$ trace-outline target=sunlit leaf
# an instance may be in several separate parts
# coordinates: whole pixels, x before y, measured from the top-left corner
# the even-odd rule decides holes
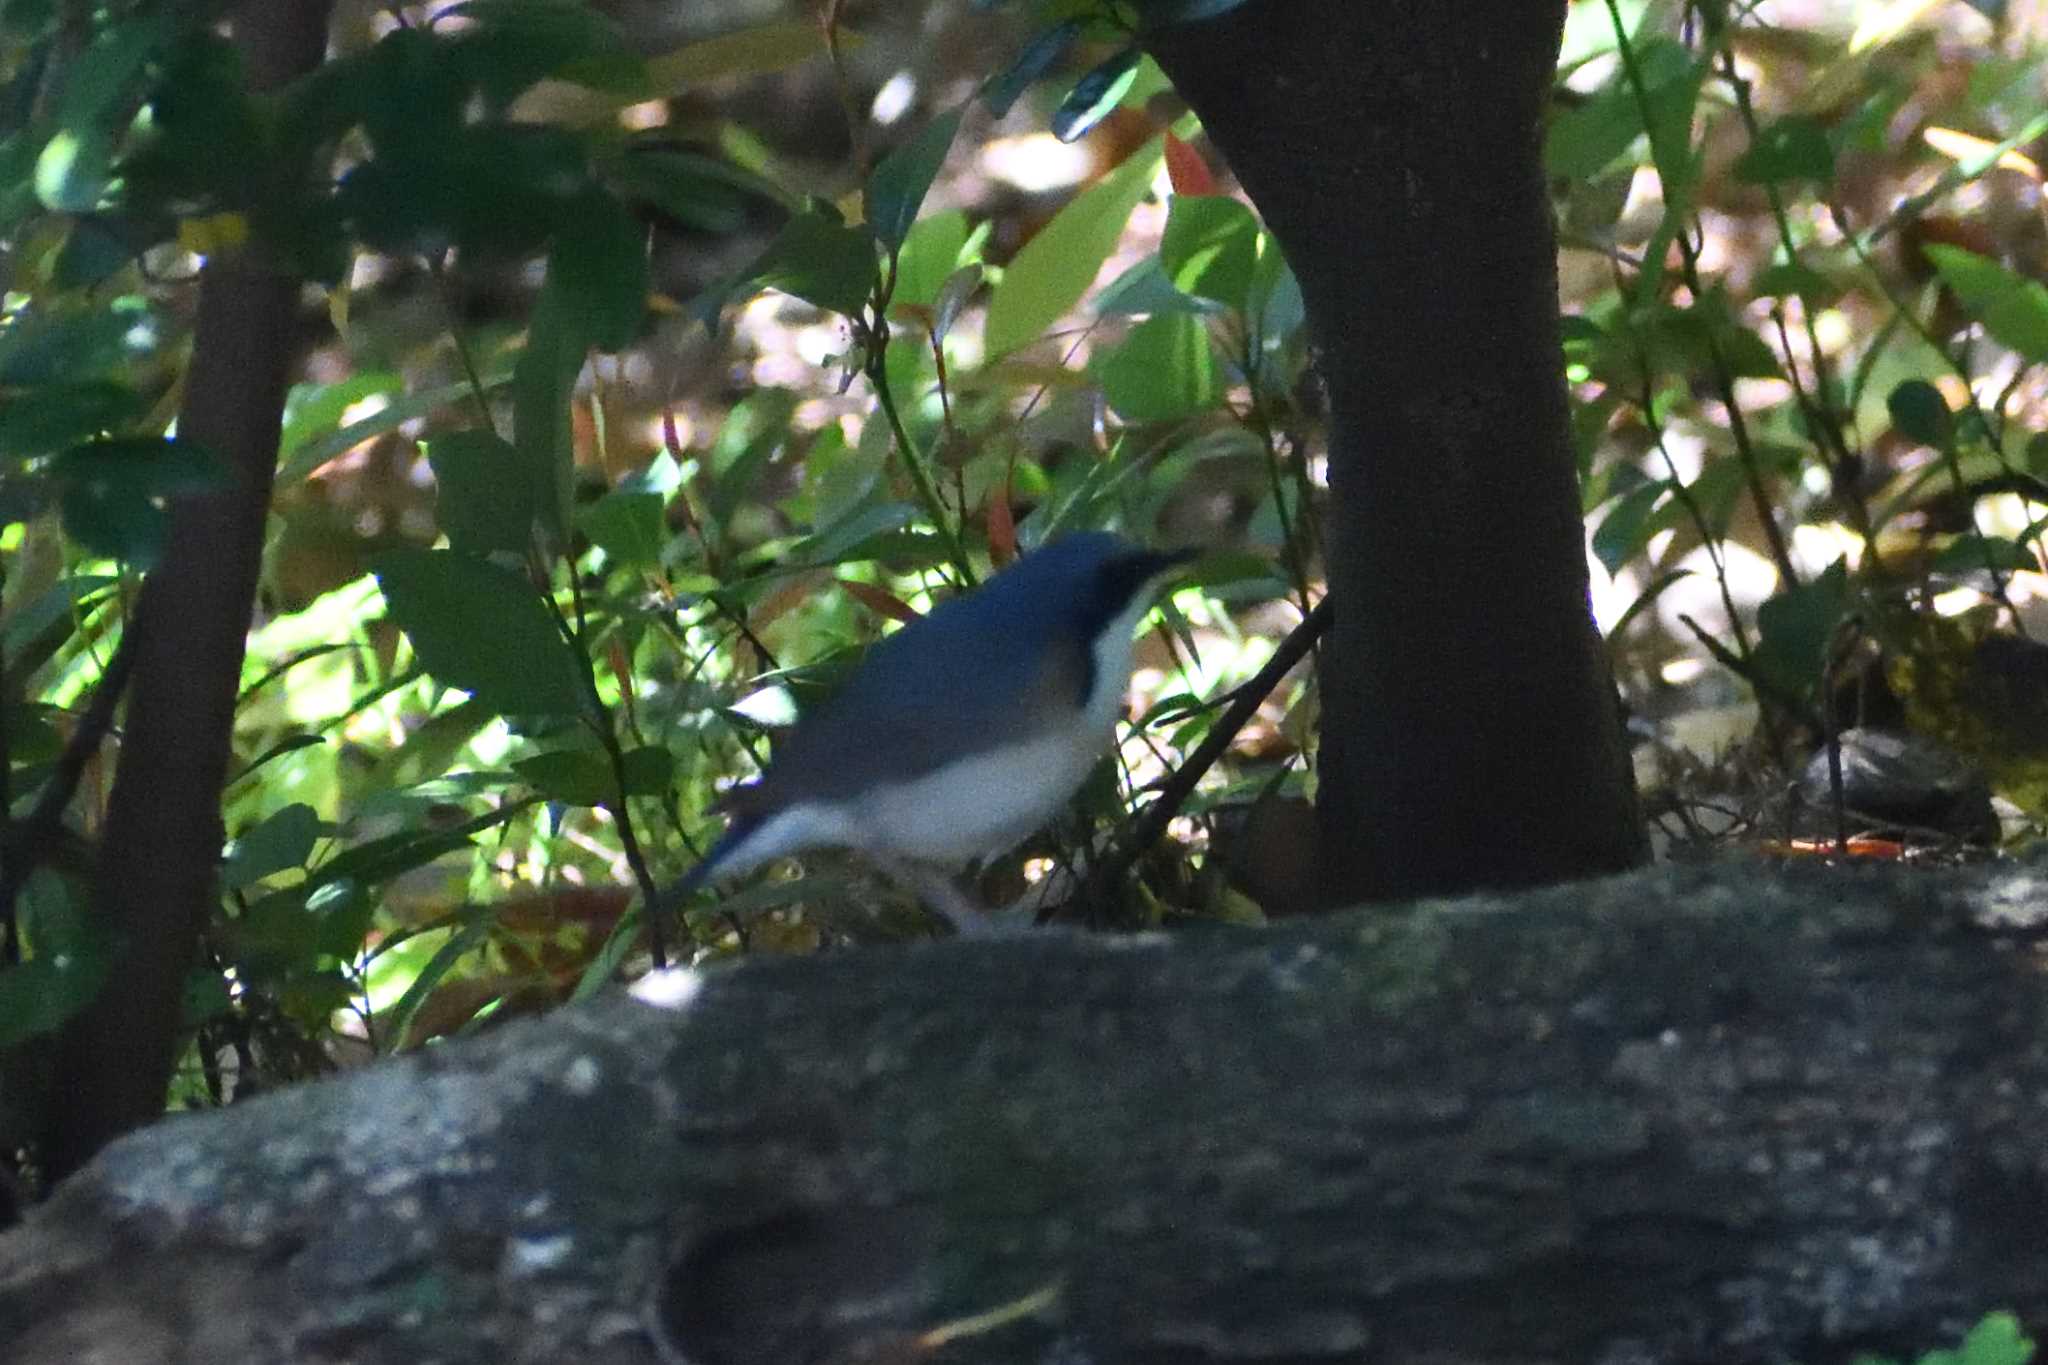
[[[935,307],[941,289],[955,273],[969,238],[968,222],[964,212],[954,209],[931,214],[919,219],[908,233],[898,254],[896,286],[892,299],[895,304]]]
[[[1923,130],[1922,138],[1930,147],[1964,166],[1992,165],[2024,175],[2038,183],[2043,179],[2041,168],[2033,159],[2018,151],[2003,147],[1998,143],[1955,129],[1931,126]]]
[[[1124,420],[1135,422],[1170,420],[1206,411],[1220,401],[1221,387],[1208,330],[1197,317],[1165,314],[1139,324],[1119,346],[1098,362],[1095,368],[1109,403]]]
[[[1583,103],[1554,115],[1547,130],[1544,159],[1550,175],[1566,179],[1590,179],[1622,155],[1647,128],[1672,156],[1681,152],[1708,58],[1695,59],[1676,43],[1659,37],[1637,47],[1635,68],[1641,77],[1641,95],[1626,70],[1618,70],[1608,84]]]
[[[1259,224],[1249,209],[1229,197],[1175,195],[1171,201],[1159,253],[1166,273],[1180,291],[1240,309],[1244,308],[1257,259]]]
[[[87,213],[97,206],[112,176],[112,135],[95,129],[78,132],[63,130],[52,136],[37,161],[34,182],[37,197],[47,209],[62,213]]]
[[[1164,144],[1155,138],[1067,205],[1017,253],[992,297],[983,341],[990,358],[1002,356],[1034,340],[1078,302],[1117,243],[1133,209],[1146,194]]]
[[[585,703],[582,665],[535,590],[524,578],[488,562],[451,552],[408,549],[390,550],[374,558],[371,564],[393,618],[406,633],[423,667],[443,684],[471,693],[476,700],[504,714],[577,714]]]
[[[724,78],[760,75],[783,70],[826,53],[821,29],[813,19],[797,19],[771,23],[695,42],[647,61],[649,80],[663,92],[674,92],[702,82]],[[865,41],[861,35],[842,26],[836,36],[842,52],[855,50]]]
[[[1222,311],[1223,305],[1211,299],[1184,292],[1176,286],[1158,256],[1147,256],[1102,289],[1095,299],[1095,310],[1104,317],[1172,313],[1214,313]]]
[[[1050,129],[1061,142],[1075,142],[1114,110],[1135,81],[1142,52],[1134,45],[1120,51],[1083,75],[1052,116]]]
[[[2048,363],[2048,287],[2006,269],[1995,261],[1954,246],[1932,244],[1923,249],[1963,306],[1996,340],[2032,363]]]
[[[291,448],[276,477],[280,487],[294,483],[361,443],[394,430],[411,421],[461,403],[474,401],[476,394],[467,381],[393,398],[389,404],[349,425],[318,436],[309,429],[298,446]],[[482,375],[482,387],[486,395],[513,382],[514,374],[501,372]]]

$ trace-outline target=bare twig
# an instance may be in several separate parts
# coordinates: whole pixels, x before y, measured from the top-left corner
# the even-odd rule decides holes
[[[1158,796],[1128,827],[1127,832],[1092,869],[1076,901],[1092,915],[1109,888],[1123,878],[1137,858],[1159,838],[1210,767],[1220,758],[1268,695],[1326,632],[1335,613],[1327,593],[1281,643],[1258,673],[1235,692],[1235,700],[1188,758],[1160,786]],[[1049,907],[1039,918],[1048,920],[1056,907]]]

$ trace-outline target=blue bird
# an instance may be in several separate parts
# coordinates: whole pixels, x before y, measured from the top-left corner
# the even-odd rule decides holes
[[[760,779],[728,793],[729,829],[710,851],[662,900],[671,905],[711,878],[738,874],[781,856],[823,847],[850,848],[915,886],[961,931],[983,921],[932,864],[952,868],[1007,851],[1044,825],[1078,789],[1112,740],[1132,668],[1132,634],[1161,576],[1194,553],[1146,551],[1115,535],[1089,531],[1059,538],[1021,557],[974,592],[950,600],[872,647],[841,689],[782,738]]]

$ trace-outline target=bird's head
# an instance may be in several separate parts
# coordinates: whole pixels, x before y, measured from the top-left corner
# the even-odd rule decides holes
[[[1036,618],[1081,646],[1090,646],[1114,630],[1127,638],[1136,618],[1150,606],[1151,592],[1168,572],[1196,556],[1192,550],[1153,551],[1108,532],[1081,532],[1057,538],[1036,549],[993,578],[977,596],[986,600],[991,613],[1024,621]]]

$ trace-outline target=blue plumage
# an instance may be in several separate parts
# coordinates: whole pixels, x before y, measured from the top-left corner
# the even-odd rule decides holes
[[[713,875],[741,871],[776,856],[830,844],[857,847],[877,857],[952,861],[998,851],[1028,834],[1069,798],[1106,746],[1129,673],[1131,625],[1145,607],[1144,589],[1187,554],[1145,551],[1110,533],[1067,535],[1023,556],[975,591],[948,601],[873,647],[834,697],[801,718],[758,781],[729,794],[733,826],[664,900],[685,895]]]

